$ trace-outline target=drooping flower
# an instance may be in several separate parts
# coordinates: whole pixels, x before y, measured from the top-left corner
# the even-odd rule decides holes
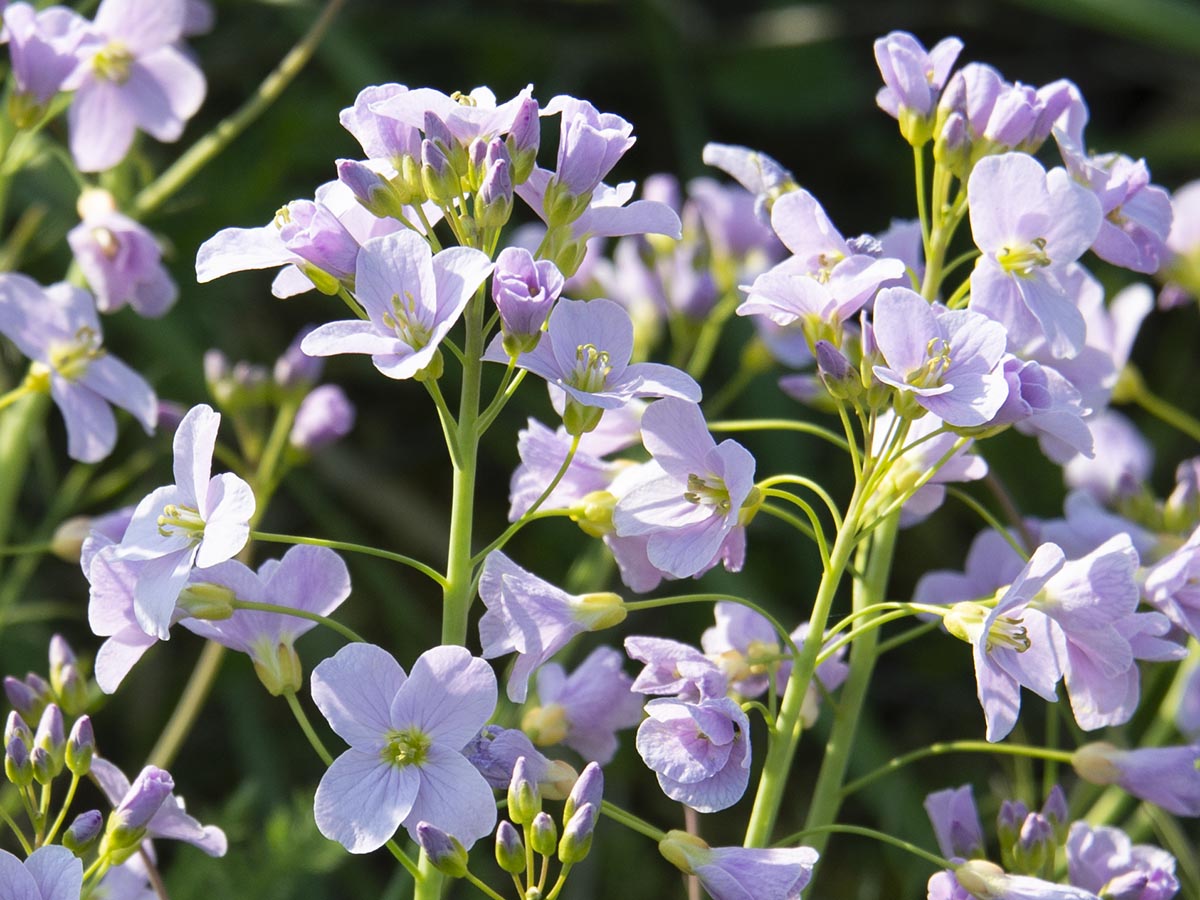
[[[248,483],[230,472],[211,477],[211,466],[221,416],[203,403],[191,409],[180,424],[173,440],[175,483],[158,488],[141,500],[115,553],[116,558],[136,564],[133,610],[138,624],[149,635],[166,640],[178,598],[194,565],[203,570],[231,558],[241,550],[249,536],[249,521],[255,511],[255,496]]]
[[[491,263],[482,251],[458,246],[433,254],[427,242],[411,231],[403,231],[367,241],[357,258],[354,294],[370,318],[326,323],[305,336],[301,349],[312,356],[328,356],[346,353],[370,354],[377,369],[392,379],[412,378],[432,363],[439,344],[457,320],[473,294],[493,268]]]
[[[637,750],[648,767],[656,773],[661,788],[668,797],[701,812],[715,812],[733,805],[744,793],[748,782],[751,759],[749,724],[748,717],[738,704],[729,697],[693,702],[664,698],[649,701],[645,708],[647,715],[638,730],[636,741]]]
[[[626,614],[619,596],[609,593],[595,593],[578,596],[569,594],[522,569],[500,551],[492,551],[485,561],[479,584],[479,595],[488,611],[480,618],[479,629],[483,658],[489,659],[514,652],[518,654],[507,688],[508,697],[517,703],[525,701],[529,676],[577,634],[614,626],[624,619]]]
[[[967,181],[972,237],[982,253],[971,276],[971,307],[1003,324],[1010,332],[1009,340],[1017,347],[1043,337],[1056,359],[1078,355],[1085,342],[1085,324],[1081,314],[1064,289],[1061,279],[1064,267],[1078,259],[1094,242],[1102,220],[1099,201],[1085,188],[1071,180],[1063,168],[1046,172],[1036,160],[1026,154],[1012,153],[980,159]]]
[[[697,575],[723,559],[728,570],[739,571],[744,558],[744,508],[754,503],[754,458],[732,438],[717,444],[710,435],[698,405],[669,398],[650,405],[642,419],[643,442],[654,459],[638,469],[628,489],[620,496],[612,516],[618,537],[646,536],[648,560],[657,568],[679,578]]]
[[[5,900],[78,900],[83,886],[83,874],[82,861],[69,850],[62,846],[48,845],[35,850],[23,863],[19,858],[0,848],[0,889]]]
[[[534,349],[519,356],[515,364],[543,378],[569,395],[563,417],[570,433],[576,434],[592,430],[598,422],[602,410],[621,407],[634,397],[673,397],[698,403],[702,392],[694,379],[674,367],[651,363],[630,363],[633,346],[633,325],[627,313],[611,300],[573,301],[562,299],[550,314],[546,333]],[[483,358],[496,362],[507,362],[509,358],[502,348],[502,338],[497,336]]]
[[[521,725],[541,745],[561,743],[577,752],[587,760],[605,764],[611,760],[617,749],[616,731],[640,724],[642,716],[642,698],[631,691],[632,681],[622,670],[623,655],[611,647],[598,647],[568,675],[561,666],[551,662],[545,665],[537,673],[537,690],[540,706],[526,712]]]
[[[113,167],[123,159],[140,127],[159,141],[172,142],[180,137],[187,119],[197,112],[205,96],[205,78],[196,63],[179,47],[186,17],[185,0],[102,0],[89,33],[79,47],[79,64],[63,88],[76,91],[69,111],[70,147],[78,167],[85,172],[99,172]]]
[[[560,205],[569,218],[570,206],[596,189],[636,139],[632,135],[632,125],[618,115],[599,112],[591,103],[560,94],[552,99],[541,112],[545,117],[561,113],[560,136],[556,169],[544,200],[548,222],[553,226],[561,220]]]
[[[873,374],[952,426],[977,426],[989,421],[1002,406],[1009,393],[1003,372],[996,370],[1005,350],[1006,336],[1003,327],[980,314],[966,310],[937,312],[926,300],[907,288],[886,288],[876,298],[873,320],[873,338],[887,366],[874,365]]]
[[[995,425],[1013,424],[1020,432],[1037,436],[1042,452],[1050,459],[1061,464],[1079,455],[1093,457],[1093,436],[1083,417],[1089,411],[1082,406],[1080,393],[1066,378],[1055,369],[1032,360],[1023,360],[1009,354],[1003,361],[1000,369],[1008,384],[1008,395],[1005,403],[990,422]]]
[[[334,730],[351,746],[332,763],[317,788],[314,807],[318,830],[353,853],[367,853],[383,845],[402,824],[415,840],[417,824],[426,821],[457,837],[467,847],[492,830],[496,816],[491,787],[462,753],[494,711],[497,685],[491,667],[462,647],[440,646],[424,652],[407,675],[391,655],[375,645],[357,643],[347,645],[317,666],[312,675],[312,697]]]
[[[139,374],[104,350],[101,326],[90,294],[64,282],[45,289],[26,276],[10,272],[0,277],[0,332],[33,362],[29,376],[36,389],[49,392],[63,415],[67,430],[69,456],[82,462],[98,462],[110,453],[116,441],[116,422],[109,404],[117,405],[133,414],[148,434],[153,432],[157,415],[157,403],[153,390]]]
[[[509,338],[513,352],[530,349],[540,337],[541,329],[563,288],[563,276],[550,260],[535,260],[529,251],[518,247],[506,247],[497,257],[492,289],[492,296],[500,315],[504,334]]]
[[[1106,826],[1091,826],[1082,820],[1072,823],[1067,839],[1066,850],[1069,876],[1071,883],[1091,891],[1100,896],[1133,900],[1168,900],[1176,895],[1180,886],[1175,874],[1176,861],[1170,853],[1150,845],[1133,845],[1128,835],[1119,829]]]
[[[810,880],[818,858],[817,851],[810,847],[776,848],[711,847],[697,836],[673,829],[659,843],[660,853],[685,874],[696,876],[704,890],[715,900],[798,900]]]
[[[192,574],[192,587],[214,586],[230,591],[236,600],[277,605],[328,617],[350,594],[349,573],[342,559],[331,549],[312,546],[293,546],[278,560],[267,560],[255,572],[236,560],[230,560]],[[274,694],[300,690],[301,670],[293,648],[296,639],[317,625],[313,620],[278,613],[253,610],[235,610],[230,617],[221,619],[185,618],[181,623],[192,632],[250,656],[262,682]]]
[[[948,858],[970,858],[982,854],[984,847],[983,832],[971,785],[967,784],[955,789],[947,789],[929,794],[924,800],[924,807],[932,825],[942,854]]]
[[[175,302],[179,290],[162,264],[162,251],[154,237],[143,225],[116,211],[112,196],[102,191],[88,191],[81,196],[79,205],[82,221],[68,233],[67,238],[79,266],[95,294],[98,309],[103,313],[115,312],[129,303],[140,315],[155,318],[164,315]]]
[[[1135,797],[1157,805],[1177,815],[1193,817],[1200,815],[1200,744],[1121,750],[1108,743],[1099,742],[1084,745],[1073,753],[1072,763],[1079,777],[1093,784],[1116,784]]]

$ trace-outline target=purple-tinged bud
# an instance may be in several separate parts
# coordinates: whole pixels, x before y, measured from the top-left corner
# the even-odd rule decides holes
[[[87,709],[89,703],[88,684],[80,669],[75,665],[68,665],[63,668],[62,675],[62,685],[59,692],[59,698],[63,711],[70,716],[78,715]]]
[[[76,720],[67,741],[65,756],[65,763],[68,770],[74,775],[82,777],[90,771],[91,764],[95,751],[95,741],[93,729],[89,716],[84,715]]]
[[[34,741],[32,731],[19,713],[15,710],[10,712],[7,718],[4,734],[4,743],[6,747],[14,739],[19,740],[29,748],[33,746]]]
[[[147,766],[141,771],[116,809],[110,814],[100,852],[101,856],[111,855],[115,865],[123,861],[135,852],[145,834],[147,826],[174,788],[174,781],[168,772],[154,766]]]
[[[287,390],[296,389],[306,390],[318,381],[323,371],[324,359],[310,356],[301,351],[301,342],[313,330],[314,326],[309,325],[301,329],[289,346],[276,361],[273,368],[273,379],[276,385]]]
[[[99,838],[102,830],[104,818],[99,810],[88,810],[78,815],[62,835],[61,843],[77,857],[82,858],[88,854]]]
[[[578,808],[567,823],[558,850],[558,858],[563,865],[573,865],[584,860],[589,853],[599,812],[594,805],[587,803]]]
[[[206,385],[210,395],[218,407],[225,407],[232,398],[235,388],[232,378],[232,367],[229,359],[220,349],[209,349],[203,356],[203,371]]]
[[[481,181],[489,146],[489,142],[480,137],[476,137],[472,140],[467,149],[467,158],[471,176],[469,180],[476,184]]]
[[[1004,800],[997,817],[997,834],[1005,863],[1010,865],[1011,852],[1019,837],[1021,828],[1029,812],[1027,807],[1022,802],[1013,800]]]
[[[848,360],[833,344],[825,340],[818,340],[814,348],[818,372],[830,395],[839,400],[855,400],[864,393],[861,379]]]
[[[36,746],[28,753],[32,769],[34,781],[43,786],[50,784],[61,770],[56,764],[53,754],[45,748],[40,746]]]
[[[23,716],[31,719],[36,718],[41,709],[43,701],[26,683],[12,676],[5,676],[4,681],[4,691],[9,704]]]
[[[318,290],[327,295],[336,295],[342,286],[352,291],[359,244],[333,212],[322,204],[304,200],[297,200],[291,202],[276,214],[275,222],[279,229],[279,236],[286,248],[306,261],[300,268]]]
[[[468,854],[459,840],[441,829],[423,820],[417,824],[417,839],[420,846],[434,867],[440,872],[452,878],[461,878],[466,875],[468,868]]]
[[[532,350],[538,343],[545,323],[563,288],[564,278],[553,262],[546,260],[535,261],[531,253],[523,248],[508,247],[498,255],[493,275],[492,289],[493,299],[501,316],[504,348],[511,356]]]
[[[498,230],[507,224],[512,212],[514,191],[509,172],[509,163],[502,159],[490,164],[483,179],[477,199],[478,222],[482,229]]]
[[[522,184],[528,179],[533,170],[540,142],[540,121],[537,101],[530,97],[523,101],[518,111],[512,128],[506,140],[512,163],[511,177],[514,184]]]
[[[428,138],[421,143],[421,183],[425,193],[431,199],[443,205],[447,204],[459,194],[459,180],[444,150]]]
[[[1037,120],[1036,108],[1037,98],[1035,90],[1027,85],[1014,84],[1002,91],[996,100],[983,133],[986,139],[1003,148],[1015,148],[1024,142],[1029,136]]]
[[[76,663],[76,656],[69,644],[60,634],[54,634],[50,639],[48,655],[50,666],[50,682],[57,692],[58,688],[57,676],[64,666]]]
[[[529,777],[526,757],[522,756],[517,759],[507,794],[509,815],[513,822],[523,826],[528,825],[541,810],[541,797],[537,784]]]
[[[530,827],[530,844],[535,853],[545,856],[550,856],[554,854],[558,838],[557,828],[554,821],[550,815],[544,811],[538,813],[534,818]]]
[[[437,144],[448,154],[457,144],[450,130],[443,120],[431,111],[427,110],[424,115],[424,124],[423,131],[426,140]]]
[[[92,519],[87,516],[74,516],[63,521],[55,530],[51,538],[50,547],[51,552],[62,561],[74,564],[79,563],[83,543],[89,535],[92,527]]]
[[[1048,859],[1052,858],[1056,848],[1053,825],[1039,813],[1029,813],[1021,827],[1017,841],[1013,849],[1014,867],[1017,871],[1027,874],[1033,874],[1041,870]]]
[[[1048,794],[1040,813],[1053,826],[1056,841],[1060,844],[1065,842],[1069,824],[1069,815],[1067,799],[1061,786],[1056,784]]]
[[[596,762],[589,762],[575,783],[564,805],[563,819],[564,825],[573,817],[575,810],[586,804],[591,804],[599,810],[602,801],[604,786],[604,777],[602,769]]]
[[[387,218],[400,219],[405,215],[404,208],[406,197],[392,182],[375,171],[368,165],[359,161],[347,160],[337,160],[338,180],[352,192],[357,202],[372,215],[378,218]]]
[[[34,773],[30,755],[30,748],[22,739],[14,738],[6,744],[5,764],[5,773],[8,780],[19,788],[29,787],[34,778]]]
[[[54,764],[54,776],[62,771],[65,759],[66,741],[64,722],[61,710],[58,705],[52,703],[46,707],[40,720],[35,735],[34,741],[35,747],[44,749],[51,757]]]
[[[513,875],[520,875],[526,870],[526,857],[525,848],[520,834],[510,821],[505,820],[500,822],[496,832],[495,857],[501,869]]]
[[[970,164],[971,145],[967,127],[967,122],[963,114],[955,112],[947,117],[934,142],[934,159],[962,180],[966,178]]]
[[[294,447],[308,453],[313,453],[339,440],[352,430],[356,419],[356,409],[339,385],[328,384],[317,387],[308,394],[300,404],[289,437],[289,443]]]

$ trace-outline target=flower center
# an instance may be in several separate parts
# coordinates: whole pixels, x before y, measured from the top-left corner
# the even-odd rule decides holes
[[[1038,237],[1028,244],[1011,248],[1006,246],[996,257],[997,261],[1005,271],[1021,276],[1029,276],[1035,268],[1050,266],[1051,260],[1045,250],[1047,242],[1045,238]]]
[[[98,79],[113,82],[117,84],[123,84],[129,79],[131,67],[135,59],[131,51],[122,43],[118,41],[112,41],[99,50],[93,58],[92,64],[95,75]]]
[[[163,509],[162,514],[158,517],[157,522],[159,533],[165,537],[169,537],[181,534],[194,541],[200,541],[204,535],[205,523],[196,508],[184,505],[168,504]]]
[[[476,100],[469,95],[459,91],[455,91],[450,95],[452,100],[465,107],[475,107],[478,105]]]
[[[111,229],[104,227],[98,227],[91,230],[93,239],[106,259],[111,260],[115,259],[120,250],[121,245],[119,240]]]
[[[577,345],[575,366],[568,375],[567,383],[581,391],[594,392],[602,390],[606,385],[611,369],[609,351],[598,349],[593,343]]]
[[[975,643],[982,637],[983,625],[989,612],[988,608],[978,603],[970,602],[961,602],[954,605],[944,619],[945,626],[950,633],[969,643]],[[992,625],[986,636],[986,651],[990,652],[998,647],[1024,652],[1030,648],[1031,643],[1021,618],[1010,616],[999,616]]]
[[[949,369],[952,361],[950,344],[943,338],[938,337],[928,340],[926,351],[928,358],[924,365],[909,374],[906,381],[913,386],[924,388],[940,386],[942,377]]]
[[[834,268],[846,258],[842,253],[834,251],[820,254],[817,261],[819,267],[813,276],[818,282],[823,284],[828,283],[832,275]]]
[[[95,330],[87,326],[83,326],[76,332],[74,341],[52,345],[49,350],[49,361],[52,368],[61,376],[70,381],[75,381],[82,377],[92,362],[104,355],[106,351],[101,346],[101,337]]]
[[[383,315],[383,323],[394,331],[399,339],[417,351],[427,345],[432,336],[432,330],[420,320],[416,302],[410,292],[405,292],[403,301],[399,294],[394,294],[391,300],[392,311]]]
[[[381,753],[384,760],[398,768],[404,768],[411,765],[421,765],[425,760],[432,743],[431,738],[413,726],[401,731],[390,731],[387,736],[388,740]]]
[[[691,503],[713,507],[723,513],[728,512],[731,507],[730,495],[723,479],[715,475],[703,476],[689,473],[686,485],[687,489],[683,495],[684,499]]]

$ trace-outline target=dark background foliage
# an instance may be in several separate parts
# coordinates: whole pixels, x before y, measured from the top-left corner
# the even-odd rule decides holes
[[[954,33],[967,44],[961,60],[989,61],[1009,79],[1037,84],[1069,76],[1091,105],[1090,146],[1146,156],[1157,181],[1173,190],[1200,172],[1200,8],[1184,0],[1096,0],[782,3],[675,0],[351,2],[313,62],[273,108],[148,223],[167,238],[182,301],[163,322],[144,322],[126,312],[106,320],[110,346],[147,373],[162,395],[190,405],[205,398],[200,359],[215,345],[234,358],[269,364],[302,325],[341,316],[335,300],[311,294],[282,303],[269,296],[270,274],[248,273],[197,286],[191,267],[198,244],[222,227],[266,223],[278,207],[334,176],[333,159],[359,155],[336,117],[364,85],[390,81],[451,91],[486,83],[503,99],[532,81],[540,99],[567,92],[633,121],[639,142],[615,172],[622,180],[668,170],[686,179],[704,173],[699,151],[709,139],[765,150],[791,168],[846,234],[883,229],[893,217],[913,217],[911,157],[893,122],[876,109],[872,39],[896,27],[911,30],[927,44]],[[230,856],[215,862],[188,848],[163,848],[172,898],[402,898],[409,882],[386,855],[352,860],[314,831],[310,795],[322,770],[282,704],[264,693],[245,659],[231,657],[173,772],[194,813],[229,832]],[[344,385],[361,411],[354,435],[287,480],[264,523],[265,528],[373,543],[442,563],[450,481],[436,420],[418,384],[383,380],[361,357],[331,360],[326,376]],[[933,740],[982,735],[966,647],[930,637],[883,659],[862,731],[856,771]],[[192,141],[236,107],[301,33],[317,10],[312,4],[218,2],[216,31],[193,42],[209,81],[209,97],[184,138]],[[102,752],[134,771],[165,722],[201,648],[197,639],[181,631],[154,649],[95,718]],[[973,780],[977,792],[1038,794],[1031,769],[978,758],[926,764],[880,782],[847,805],[845,815],[933,847],[920,802],[925,792]],[[349,559],[356,590],[344,619],[408,663],[437,636],[438,597],[420,577],[373,559]],[[744,575],[711,574],[704,584],[754,597],[790,623],[806,618],[820,569],[814,552],[770,521],[756,522]],[[683,897],[682,883],[645,840],[603,821],[593,857],[573,875],[565,897]],[[32,578],[21,602],[55,601],[76,612],[52,623],[8,624],[0,631],[0,671],[43,670],[46,639],[59,629],[87,656],[99,645],[84,624],[86,586],[76,570],[51,559]],[[898,852],[847,836],[832,842],[816,898],[922,897],[927,868]],[[1152,317],[1134,354],[1156,391],[1195,412],[1197,323],[1195,306]],[[924,570],[959,566],[979,520],[952,503],[933,520],[903,535],[891,596],[903,600]],[[987,443],[985,454],[1024,512],[1049,517],[1061,511],[1062,478],[1025,437],[1007,436]],[[612,576],[571,526],[541,522],[513,541],[513,556],[549,579],[600,588],[589,575]],[[62,237],[74,221],[72,187],[50,163],[19,183],[14,206],[51,200],[28,268],[48,283],[68,262]],[[491,432],[482,465],[481,537],[503,528],[508,476],[516,460],[514,433],[528,414],[550,417],[546,399],[533,387]],[[845,461],[798,436],[746,437],[763,473],[799,470],[846,494]],[[665,827],[682,827],[682,813],[659,793],[627,740],[608,778],[610,798]],[[38,499],[62,477],[61,425],[53,424],[23,507],[29,528],[44,511]],[[781,831],[801,822],[822,746],[820,725],[802,745]],[[703,609],[639,617],[622,631],[697,639],[710,620]],[[1155,487],[1167,490],[1175,463],[1197,449],[1153,421],[1137,418],[1158,447]],[[793,415],[798,408],[776,390],[775,374],[759,377],[739,403],[743,415]],[[705,386],[712,393],[733,370],[750,327],[736,320]],[[160,464],[121,494],[81,511],[96,513],[135,499],[167,475],[167,441],[159,439]],[[737,843],[748,799],[701,827],[712,842]],[[315,632],[300,644],[309,666],[338,647],[334,638]],[[145,438],[128,429],[108,469],[145,447]],[[144,143],[141,150],[161,168],[179,149]],[[1041,731],[1042,703],[1027,697],[1033,738]],[[1126,273],[1098,270],[1111,289],[1129,282]]]

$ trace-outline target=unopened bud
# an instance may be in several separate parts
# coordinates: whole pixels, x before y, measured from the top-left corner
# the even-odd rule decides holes
[[[174,788],[174,783],[169,773],[154,766],[147,766],[139,774],[118,806],[110,815],[100,850],[101,856],[109,856],[114,865],[122,862],[134,853],[145,835],[147,826]]]
[[[502,870],[514,875],[521,875],[526,870],[526,857],[525,848],[520,834],[510,821],[505,820],[500,823],[496,831],[495,854],[497,862]]]
[[[711,849],[707,843],[697,836],[681,830],[671,830],[659,843],[659,850],[662,856],[683,873],[692,875],[697,867],[708,862],[711,857]]]
[[[1059,784],[1054,786],[1047,796],[1040,813],[1053,826],[1056,841],[1060,844],[1065,843],[1069,822],[1068,806],[1065,793]]]
[[[934,157],[936,161],[961,179],[965,178],[970,164],[971,146],[965,117],[960,112],[954,112],[947,117],[936,138],[934,145]]]
[[[551,760],[545,773],[538,783],[539,789],[544,800],[561,800],[565,798],[578,777],[578,772],[567,763],[561,760]]]
[[[533,170],[540,141],[540,121],[537,101],[532,98],[525,98],[520,107],[506,141],[507,146],[512,163],[512,183],[521,185],[528,179]]]
[[[87,855],[100,837],[104,819],[99,810],[88,810],[78,815],[63,834],[61,842],[63,846],[69,850],[77,857],[81,858]]]
[[[568,821],[558,848],[558,858],[563,865],[573,865],[584,860],[589,853],[599,812],[598,808],[588,803],[579,807]]]
[[[557,828],[554,821],[550,815],[544,811],[538,813],[534,818],[530,827],[530,843],[535,853],[545,856],[550,856],[554,854],[558,838]]]
[[[862,394],[863,390],[861,379],[850,364],[848,359],[828,340],[818,340],[815,345],[815,353],[819,375],[832,397],[841,400],[853,400]]]
[[[513,822],[522,826],[530,824],[535,816],[541,811],[542,803],[537,784],[528,775],[528,767],[526,757],[522,756],[517,759],[508,791],[508,811]]]
[[[89,717],[85,715],[75,721],[68,739],[65,754],[65,762],[67,769],[77,776],[84,776],[89,772],[95,749],[95,739],[92,725]]]
[[[59,699],[64,712],[70,715],[77,715],[86,710],[89,701],[88,692],[88,684],[82,673],[76,665],[66,665],[62,671],[62,685],[59,691]]]
[[[1024,803],[1014,800],[1004,800],[997,817],[997,835],[1000,845],[1002,858],[1006,865],[1013,865],[1013,852],[1019,837],[1022,826],[1029,813]]]
[[[4,741],[5,747],[13,740],[19,740],[29,748],[33,746],[33,732],[19,713],[15,710],[10,712],[6,720],[4,735]]]
[[[272,696],[280,696],[299,691],[303,683],[303,666],[293,646],[289,643],[280,643],[263,655],[256,654],[252,656],[255,671],[264,686]]]
[[[1056,848],[1051,824],[1037,812],[1029,813],[1022,825],[1013,853],[1016,869],[1027,874],[1034,874],[1041,870],[1048,859],[1052,858]]]
[[[92,523],[91,517],[85,516],[76,516],[63,521],[56,529],[51,539],[50,546],[51,552],[60,559],[69,563],[79,563],[83,543],[90,534]]]
[[[44,786],[50,784],[61,770],[61,767],[57,766],[53,755],[45,747],[36,746],[30,751],[29,758],[32,768],[34,782]]]
[[[957,866],[954,871],[955,876],[962,888],[975,897],[990,900],[1005,896],[1003,889],[1006,874],[1002,868],[994,863],[979,858]]]
[[[64,722],[61,710],[56,704],[50,704],[45,709],[39,723],[34,740],[35,747],[44,749],[52,758],[54,770],[53,774],[57,775],[62,770],[65,760],[66,740]]]
[[[372,215],[378,218],[390,218],[399,219],[404,216],[404,203],[405,197],[391,182],[362,162],[342,159],[337,161],[338,180],[349,188],[358,203]]]
[[[441,829],[427,822],[423,821],[417,824],[417,837],[419,845],[434,867],[440,872],[452,878],[461,878],[466,875],[468,867],[468,854],[459,840]]]
[[[309,356],[302,351],[301,346],[304,338],[313,330],[312,326],[306,326],[296,335],[292,342],[277,359],[272,369],[272,379],[276,385],[289,391],[294,389],[301,391],[306,390],[318,381],[324,368],[323,358]]]
[[[601,767],[595,762],[589,762],[573,786],[564,806],[563,818],[564,824],[572,818],[576,809],[586,804],[591,804],[598,810],[602,801],[604,786],[604,776]]]
[[[335,384],[326,384],[317,387],[307,394],[297,411],[289,437],[290,446],[309,453],[315,452],[341,439],[353,428],[356,417],[356,409],[343,390]]]
[[[610,491],[598,490],[589,493],[579,500],[572,509],[570,519],[577,524],[584,533],[592,537],[601,538],[613,532],[613,513],[616,503],[616,497]]]
[[[41,712],[42,701],[26,683],[12,676],[6,676],[3,681],[4,691],[9,704],[23,716],[33,719]]]
[[[458,176],[454,171],[445,152],[431,141],[426,140],[422,142],[421,167],[421,181],[424,191],[430,198],[443,205],[450,203],[452,199],[458,196],[459,191]]]
[[[5,773],[8,780],[19,788],[24,788],[32,783],[34,776],[29,747],[25,742],[19,739],[13,739],[7,743],[5,758]]]
[[[613,627],[623,621],[628,616],[623,599],[617,594],[610,592],[592,592],[579,597],[579,606],[575,611],[576,618],[587,631],[597,631]]]
[[[569,723],[566,717],[566,710],[559,704],[550,704],[544,707],[535,707],[526,711],[521,721],[521,728],[537,746],[549,746],[559,743],[565,739],[569,731]]]

